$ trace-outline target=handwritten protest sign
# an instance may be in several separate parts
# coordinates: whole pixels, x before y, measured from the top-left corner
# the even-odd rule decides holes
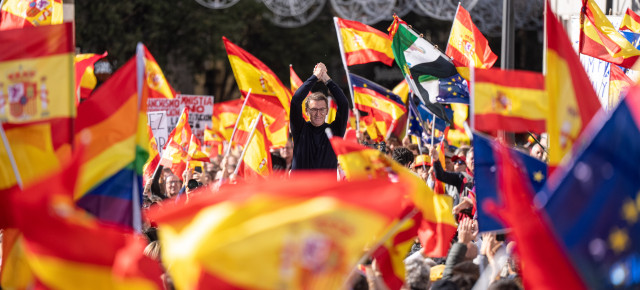
[[[167,129],[168,129],[166,113],[165,111],[159,111],[155,112],[147,112],[149,125],[152,130],[155,139],[158,147],[159,154],[162,155],[163,148],[168,138],[169,133]]]

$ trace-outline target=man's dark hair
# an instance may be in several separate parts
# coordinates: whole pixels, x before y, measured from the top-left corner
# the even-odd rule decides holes
[[[393,160],[399,163],[404,166],[406,166],[410,164],[410,163],[414,161],[414,155],[408,148],[404,147],[395,147],[392,153],[392,156]]]
[[[320,92],[314,92],[306,98],[305,102],[305,106],[308,108],[311,100],[318,101],[324,101],[328,108],[328,99],[326,95],[324,93]]]

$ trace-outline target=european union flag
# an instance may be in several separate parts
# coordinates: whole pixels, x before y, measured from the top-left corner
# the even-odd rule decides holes
[[[597,120],[606,118],[604,113],[597,114],[583,135],[591,133],[593,139],[583,147],[567,166],[558,168],[545,187],[538,195],[537,199],[546,202],[545,209],[558,236],[568,252],[569,256],[587,284],[595,289],[604,289],[619,288],[636,289],[640,288],[640,169],[640,88],[634,87],[610,116],[604,124],[596,124]]]
[[[428,122],[432,122],[434,119],[433,115],[428,110],[421,102],[418,98],[409,96],[408,100],[409,106],[408,110],[409,134],[421,138],[421,140],[427,144],[431,143],[432,136],[428,135],[427,132]],[[444,131],[448,125],[447,122],[439,118],[435,118],[435,130]],[[445,112],[452,120],[453,116],[453,112],[449,106],[445,106]],[[442,137],[434,139],[434,143],[442,141]]]
[[[640,49],[640,34],[628,31],[619,31],[635,48]]]
[[[436,101],[440,103],[458,103],[469,104],[469,91],[467,81],[458,74],[457,74],[448,78],[441,78],[439,81],[439,94],[436,98]]]
[[[494,158],[492,140],[482,135],[473,133],[473,144],[475,168],[474,177],[476,189],[476,195],[477,203],[480,207],[478,214],[478,227],[481,232],[502,230],[506,227],[499,221],[492,216],[488,215],[482,208],[483,203],[490,198],[495,201],[499,200],[497,193],[496,161]],[[545,183],[547,174],[547,165],[543,162],[519,151],[511,148],[509,150],[514,159],[520,160],[526,171],[533,188],[536,192],[540,190]]]

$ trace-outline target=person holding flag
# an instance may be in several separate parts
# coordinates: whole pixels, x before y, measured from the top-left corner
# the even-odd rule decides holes
[[[291,170],[306,169],[337,169],[337,159],[325,131],[328,127],[334,136],[344,137],[348,120],[348,101],[342,90],[331,79],[327,73],[326,65],[319,63],[315,67],[313,73],[295,93],[291,101],[290,118],[290,128],[294,146]],[[307,97],[308,93],[319,79],[326,85],[336,101],[338,107],[335,119],[331,124],[325,122],[328,111],[328,98],[321,92],[315,92]],[[305,122],[302,111],[302,104],[305,99],[306,112],[311,120]]]

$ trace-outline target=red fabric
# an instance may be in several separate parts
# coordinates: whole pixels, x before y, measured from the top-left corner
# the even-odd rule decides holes
[[[568,259],[565,252],[556,239],[549,225],[549,221],[544,212],[537,209],[532,203],[533,190],[525,175],[519,168],[524,168],[515,163],[506,147],[499,145],[494,152],[496,158],[499,195],[504,204],[499,207],[491,200],[487,208],[490,213],[498,217],[512,229],[512,234],[517,244],[516,250],[526,270],[523,276],[523,282],[526,289],[586,289],[585,285]]]

